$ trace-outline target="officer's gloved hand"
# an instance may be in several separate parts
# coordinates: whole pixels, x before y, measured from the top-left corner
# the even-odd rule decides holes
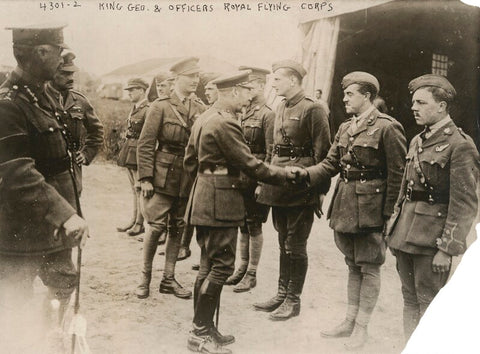
[[[85,246],[87,238],[89,234],[89,230],[88,225],[85,220],[76,214],[73,214],[63,225],[64,230],[65,228],[65,233],[67,238],[73,240],[76,245],[79,242],[79,247],[82,248]]]
[[[300,167],[296,166],[287,166],[285,167],[287,174],[287,179],[290,183],[295,184],[300,184],[308,179],[309,176],[307,171],[304,169]]]
[[[141,183],[141,187],[142,195],[146,198],[151,198],[154,194],[154,189],[153,185],[150,181],[146,180],[142,180]]]
[[[432,268],[433,272],[448,272],[450,269],[452,260],[452,256],[448,254],[441,250],[438,250],[433,259],[432,264]]]

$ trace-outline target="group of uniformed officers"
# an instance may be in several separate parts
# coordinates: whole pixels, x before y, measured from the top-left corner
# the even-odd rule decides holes
[[[205,87],[208,107],[195,95],[201,71],[198,58],[190,57],[173,64],[170,73],[160,73],[150,85],[138,77],[129,81],[126,89],[134,105],[129,115],[126,139],[117,163],[127,168],[132,188],[134,211],[131,222],[117,229],[133,236],[143,233],[144,219],[147,225],[143,239],[143,267],[136,294],[140,298],[148,298],[152,272],[152,263],[158,244],[165,243],[165,266],[159,291],[188,299],[193,294],[175,279],[175,263],[190,256],[190,242],[194,229],[201,252],[199,271],[193,288],[194,317],[187,348],[204,353],[231,353],[225,346],[236,341],[233,335],[221,335],[214,322],[224,284],[235,285],[234,292],[248,291],[256,286],[256,274],[263,243],[262,227],[270,208],[279,243],[278,293],[267,301],[253,304],[255,310],[269,312],[271,321],[287,320],[300,314],[300,299],[308,267],[307,242],[315,215],[321,217],[323,200],[333,176],[339,175],[327,214],[336,244],[344,256],[348,271],[346,318],[337,327],[319,332],[329,338],[346,337],[345,347],[358,350],[367,342],[367,327],[380,291],[380,269],[385,260],[387,245],[396,258],[404,302],[404,332],[407,340],[431,301],[447,281],[453,257],[466,251],[466,238],[477,212],[477,186],[479,155],[471,138],[455,125],[448,112],[457,92],[445,77],[428,73],[409,82],[415,123],[426,128],[412,140],[408,151],[402,125],[394,118],[379,112],[373,103],[381,88],[376,77],[366,72],[351,72],[341,81],[347,118],[340,126],[332,144],[327,108],[306,96],[301,83],[307,73],[301,64],[289,59],[272,64],[274,90],[283,98],[274,112],[265,102],[264,91],[269,70],[253,67],[240,67],[236,73],[209,75]],[[16,316],[2,315],[2,320],[16,318],[31,296],[33,280],[38,275],[49,289],[45,313],[48,320],[50,299],[60,302],[60,315],[53,322],[61,322],[78,277],[72,261],[72,247],[84,245],[89,231],[80,211],[81,165],[89,165],[103,142],[103,127],[85,96],[73,89],[74,53],[63,54],[63,27],[13,28],[13,51],[18,64],[0,90],[0,305]],[[238,228],[240,228],[238,269],[234,272]]]

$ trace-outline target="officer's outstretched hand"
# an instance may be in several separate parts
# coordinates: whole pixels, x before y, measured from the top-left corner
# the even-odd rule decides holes
[[[433,272],[446,272],[450,270],[451,264],[452,256],[448,254],[441,250],[438,250],[433,259],[432,264],[432,268]]]
[[[72,239],[77,243],[80,242],[78,247],[82,248],[85,246],[87,238],[89,234],[89,229],[87,224],[85,220],[76,214],[73,214],[63,225],[67,238]]]
[[[287,166],[285,167],[287,174],[287,181],[288,181],[293,184],[300,184],[303,182],[305,182],[308,177],[308,172],[304,169],[300,167],[296,166]]]
[[[151,198],[154,194],[154,188],[151,182],[147,180],[142,180],[141,183],[141,187],[142,195],[146,198]]]

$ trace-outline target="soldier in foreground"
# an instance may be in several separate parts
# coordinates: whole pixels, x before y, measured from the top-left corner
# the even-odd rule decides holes
[[[80,195],[82,189],[82,165],[89,165],[93,160],[103,144],[103,126],[96,114],[94,109],[85,95],[73,89],[74,82],[73,75],[79,70],[74,64],[75,55],[70,52],[63,56],[63,63],[57,71],[52,81],[47,84],[47,92],[56,100],[62,120],[67,126],[71,142],[70,150],[74,152],[74,174],[77,185],[77,189]]]
[[[126,138],[124,144],[120,150],[117,162],[119,166],[126,167],[133,195],[133,213],[131,221],[126,226],[117,227],[117,231],[121,232],[125,232],[130,236],[135,236],[144,232],[144,217],[140,205],[141,195],[140,184],[138,179],[137,154],[137,150],[138,140],[144,124],[149,103],[146,97],[146,92],[149,84],[140,78],[133,78],[128,81],[126,89],[130,99],[133,104],[132,108],[127,119],[127,125]]]
[[[191,97],[198,85],[200,68],[198,64],[199,58],[191,57],[180,60],[169,69],[175,74],[174,90],[170,97],[162,96],[152,103],[146,117],[146,121],[138,142],[138,168],[142,194],[142,209],[148,224],[148,229],[144,239],[143,266],[141,281],[136,290],[137,297],[144,298],[149,297],[149,286],[152,274],[152,264],[160,236],[166,234],[168,218],[170,223],[165,250],[165,265],[159,292],[168,294],[172,294],[180,298],[187,299],[191,297],[192,293],[180,285],[175,278],[175,270],[181,239],[185,225],[184,219],[185,209],[192,182],[183,170],[183,158],[193,122],[205,109],[203,103],[196,97]]]
[[[255,192],[258,186],[257,181],[241,173],[241,180],[246,212],[244,225],[240,227],[241,234],[239,239],[240,257],[240,264],[236,272],[226,280],[226,285],[236,285],[233,292],[245,292],[256,286],[256,276],[257,268],[261,255],[263,243],[262,224],[266,222],[269,210],[268,205],[256,203]],[[270,162],[273,139],[273,127],[275,119],[275,113],[265,104],[264,92],[266,76],[270,71],[264,69],[242,66],[238,70],[252,70],[248,80],[252,88],[251,92],[252,98],[245,113],[241,115],[240,122],[247,143],[252,154],[258,159],[266,162]]]
[[[383,232],[385,224],[392,213],[394,204],[400,187],[406,151],[406,141],[403,128],[397,120],[378,111],[373,102],[380,89],[378,81],[373,75],[363,72],[351,72],[343,78],[342,83],[346,113],[355,115],[340,125],[333,144],[325,160],[314,166],[306,168],[304,175],[308,173],[310,184],[315,185],[323,182],[340,173],[327,217],[330,221],[330,226],[334,231],[335,243],[344,256],[349,270],[348,276],[347,293],[348,304],[345,320],[335,328],[321,332],[322,336],[329,338],[350,337],[344,345],[351,350],[361,348],[367,340],[367,327],[378,298],[380,290],[380,267],[384,263],[386,248]]]
[[[220,77],[214,81],[218,89],[219,97],[212,107],[202,114],[193,127],[187,148],[184,163],[185,169],[191,177],[196,177],[190,196],[185,217],[187,223],[196,226],[198,243],[201,249],[201,258],[200,269],[195,282],[194,291],[194,308],[193,329],[188,340],[188,348],[193,351],[213,353],[229,353],[232,352],[223,346],[234,342],[235,338],[231,335],[221,335],[213,323],[213,317],[225,281],[234,271],[237,228],[244,223],[245,212],[242,194],[238,188],[238,182],[240,171],[255,179],[270,183],[282,184],[291,173],[278,167],[269,167],[252,155],[244,139],[242,130],[234,115],[249,104],[251,86],[248,82],[249,71],[245,71]]]
[[[302,185],[278,186],[262,185],[257,202],[272,206],[272,219],[278,235],[280,254],[279,278],[277,295],[265,302],[253,304],[256,311],[272,312],[269,317],[273,321],[287,320],[300,314],[301,295],[308,268],[307,242],[313,222],[314,212],[320,215],[321,205],[330,184],[329,180],[322,186],[312,188]],[[274,143],[271,164],[278,166],[290,166],[307,167],[320,162],[326,155],[330,146],[330,136],[328,115],[323,106],[306,97],[301,85],[306,72],[298,62],[286,60],[273,64],[274,81],[273,86],[279,96],[285,97],[276,110],[273,138]]]
[[[12,329],[17,321],[23,320],[13,338],[23,338],[27,341],[32,339],[25,335],[25,329],[34,325],[28,305],[33,295],[33,281],[38,275],[48,289],[45,307],[47,326],[58,326],[63,319],[63,315],[76,284],[77,272],[72,261],[72,248],[78,245],[84,246],[88,233],[88,225],[79,215],[79,199],[71,169],[72,160],[67,152],[67,140],[61,122],[56,114],[54,100],[45,93],[45,83],[53,78],[62,62],[61,52],[66,46],[63,41],[63,26],[51,27],[34,26],[26,28],[11,28],[13,36],[13,52],[18,64],[0,90],[0,299],[2,328]],[[51,318],[50,302],[53,298],[60,302],[58,318]]]
[[[462,255],[466,249],[466,237],[477,214],[478,202],[476,192],[478,180],[479,156],[472,139],[456,126],[449,114],[449,110],[456,94],[455,89],[445,77],[428,73],[409,82],[409,89],[412,94],[412,109],[416,123],[425,127],[424,131],[412,139],[407,156],[407,161],[399,195],[387,232],[389,236],[388,245],[396,257],[398,273],[400,277],[404,302],[403,319],[405,337],[407,341],[429,305],[440,290],[446,284],[451,268],[452,256]]]

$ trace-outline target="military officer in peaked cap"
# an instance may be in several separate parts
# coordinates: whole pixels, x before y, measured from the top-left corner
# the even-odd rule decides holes
[[[397,120],[378,111],[373,103],[380,89],[378,79],[367,72],[353,72],[346,75],[342,81],[346,113],[355,115],[341,124],[326,159],[319,164],[306,168],[312,185],[321,183],[340,173],[327,217],[330,218],[330,226],[334,231],[335,243],[344,256],[349,270],[347,292],[348,306],[345,320],[335,328],[320,332],[325,337],[350,337],[345,344],[348,350],[362,347],[367,339],[367,327],[380,291],[380,267],[384,263],[386,247],[383,232],[386,222],[392,213],[394,204],[398,194],[404,166],[406,150],[406,140],[403,128]]]
[[[315,209],[319,210],[321,206],[321,201],[328,190],[330,184],[327,180],[323,186],[312,188],[301,185],[279,186],[262,185],[257,202],[272,206],[272,215],[274,226],[278,233],[280,252],[280,260],[278,288],[277,295],[263,303],[254,304],[254,308],[259,311],[272,312],[270,320],[286,320],[300,313],[300,299],[308,267],[307,240],[311,230]],[[306,74],[306,70],[297,62],[290,60],[285,60],[273,64],[272,69],[274,76],[273,86],[276,90],[278,95],[285,98],[277,107],[274,127],[271,165],[305,167],[313,165],[321,161],[326,155],[330,146],[330,133],[327,113],[323,107],[312,99],[306,96],[301,86],[303,78]]]
[[[66,46],[63,41],[63,26],[33,26],[21,28],[11,28],[13,36],[13,51],[18,65],[0,89],[0,302],[2,309],[1,328],[12,328],[18,319],[22,318],[26,320],[20,327],[23,335],[25,326],[31,327],[34,323],[27,304],[33,293],[33,280],[38,275],[48,288],[45,312],[50,325],[59,325],[76,283],[77,273],[71,258],[72,247],[84,244],[88,233],[88,226],[78,213],[78,197],[70,167],[72,162],[67,151],[67,139],[63,126],[56,115],[55,104],[45,91],[45,83],[53,78],[62,61],[61,52]],[[52,318],[50,302],[56,298],[60,303],[58,318]],[[29,336],[17,336],[27,341]],[[4,345],[12,339],[2,340]]]
[[[250,96],[249,71],[242,71],[237,73],[229,74],[220,77],[213,82],[218,88],[219,99],[195,122],[188,144],[184,161],[185,169],[191,177],[196,177],[187,206],[185,218],[188,224],[196,226],[197,240],[201,250],[201,258],[200,269],[195,282],[194,291],[194,309],[193,328],[188,343],[189,350],[212,353],[230,353],[231,351],[221,346],[233,343],[235,339],[232,335],[221,335],[213,324],[213,316],[219,300],[223,285],[234,269],[237,228],[244,224],[245,212],[243,200],[238,184],[240,171],[255,179],[270,183],[285,183],[287,176],[295,176],[290,172],[275,166],[270,168],[252,154],[244,138],[242,130],[234,114],[239,112],[249,104]]]
[[[140,78],[133,78],[128,80],[127,85],[124,90],[128,91],[129,98],[133,105],[127,119],[127,129],[124,143],[119,153],[117,163],[119,166],[126,167],[132,192],[133,200],[132,217],[128,224],[124,226],[117,227],[117,231],[121,232],[125,232],[130,236],[137,236],[145,231],[144,225],[144,217],[140,205],[141,195],[140,184],[138,180],[137,161],[137,150],[138,140],[144,124],[149,103],[146,97],[146,91],[148,88],[148,83]]]
[[[256,273],[261,254],[263,242],[262,225],[267,219],[269,209],[267,205],[257,203],[255,199],[255,191],[257,187],[257,181],[249,178],[242,173],[242,186],[246,212],[245,223],[240,229],[241,233],[239,241],[240,255],[240,264],[236,272],[226,281],[226,285],[235,285],[234,292],[245,292],[256,286]],[[263,161],[269,162],[271,158],[271,146],[273,142],[273,126],[276,114],[265,103],[264,91],[267,74],[271,74],[269,70],[254,67],[240,66],[238,70],[252,70],[248,80],[252,86],[251,93],[252,98],[244,114],[241,114],[240,123],[247,143],[253,155]]]
[[[428,73],[409,82],[409,89],[412,94],[412,109],[416,123],[425,127],[423,132],[413,138],[410,144],[400,192],[390,224],[388,245],[396,257],[398,271],[402,285],[404,304],[403,318],[405,339],[408,339],[432,300],[447,281],[451,267],[451,257],[463,254],[466,249],[466,237],[477,213],[478,203],[476,192],[478,177],[479,156],[472,139],[456,126],[449,114],[449,109],[456,95],[455,89],[445,77]]]
[[[103,145],[103,126],[97,116],[93,107],[85,95],[73,89],[74,80],[72,75],[79,70],[72,61],[75,59],[75,54],[70,52],[63,55],[63,63],[57,71],[52,81],[47,84],[47,91],[55,100],[58,105],[58,109],[63,121],[67,126],[68,133],[70,134],[71,143],[70,150],[74,152],[74,173],[78,191],[80,194],[82,189],[82,165],[89,165]]]
[[[198,86],[200,68],[198,64],[199,59],[195,57],[189,57],[179,61],[170,68],[175,77],[174,89],[170,97],[164,96],[160,97],[152,103],[147,113],[145,124],[138,143],[138,168],[142,194],[142,208],[148,224],[148,229],[144,239],[143,259],[144,263],[141,280],[136,292],[139,299],[149,296],[149,286],[151,279],[152,264],[158,242],[159,237],[166,232],[168,218],[170,223],[165,252],[165,266],[159,292],[173,295],[186,299],[191,297],[191,291],[184,288],[175,280],[174,273],[182,236],[185,225],[183,218],[188,197],[192,182],[183,171],[183,159],[191,128],[196,118],[205,110],[205,106],[196,96],[192,96]]]
[[[212,105],[218,98],[218,93],[216,85],[212,83],[214,80],[221,76],[221,74],[219,73],[210,73],[207,75],[205,75],[205,79],[206,83],[205,88],[205,95],[209,105]]]

